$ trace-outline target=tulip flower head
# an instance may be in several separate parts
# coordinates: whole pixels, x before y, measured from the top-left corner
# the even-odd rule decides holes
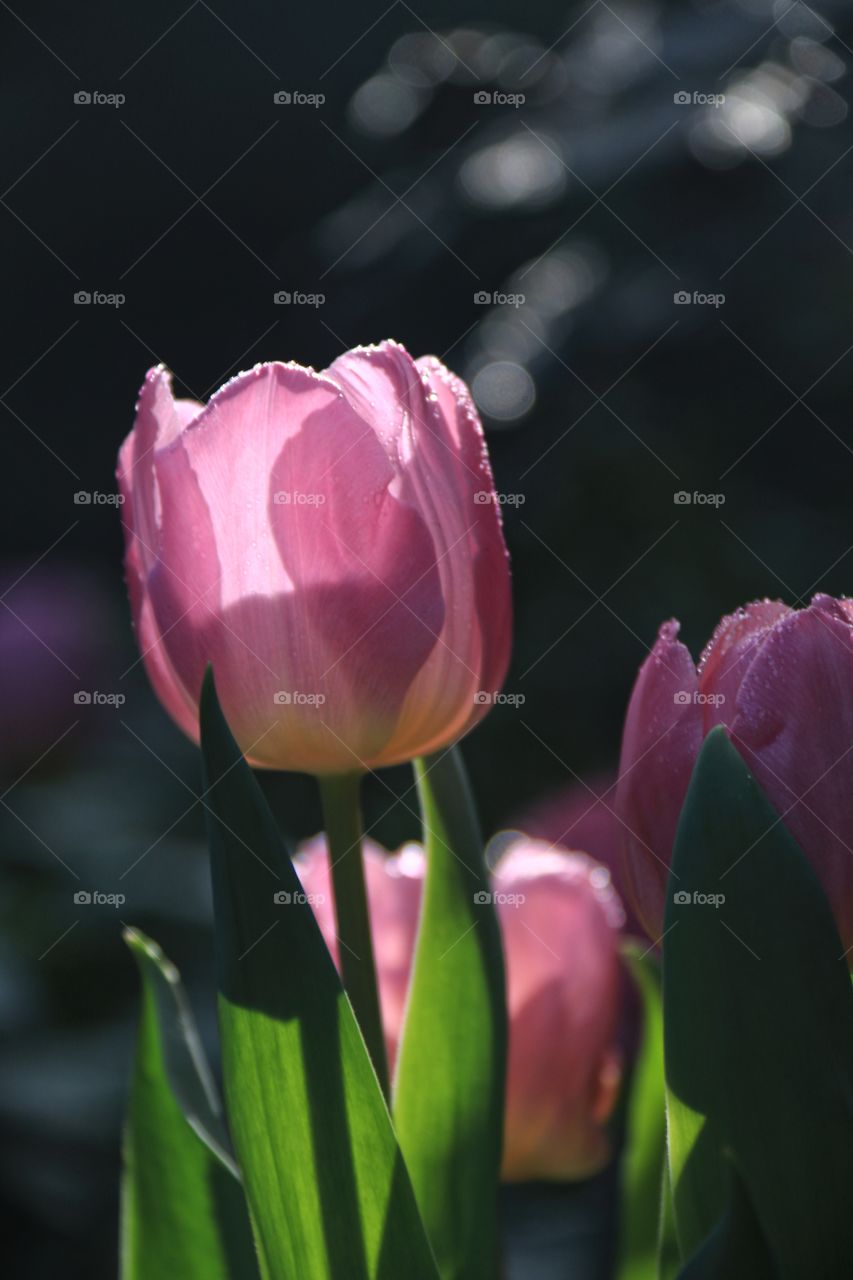
[[[721,621],[696,666],[678,636],[678,622],[663,623],[656,644],[638,674],[626,716],[616,807],[621,819],[627,893],[652,940],[661,936],[667,877],[679,815],[703,737],[716,725],[723,724],[755,778],[810,861],[832,905],[844,947],[853,949],[853,789],[850,785],[850,752],[853,741],[853,602],[817,594],[807,609],[793,609],[778,601],[756,601]]]
[[[126,541],[126,571],[137,635],[151,682],[167,710],[190,737],[198,739],[198,703],[204,669],[212,663],[221,706],[242,751],[255,765],[325,774],[372,768],[431,752],[463,736],[485,713],[506,672],[510,639],[510,573],[481,425],[465,384],[431,356],[414,361],[397,342],[349,351],[321,373],[292,363],[267,363],[234,377],[204,405],[172,397],[170,374],[160,367],[150,371],[140,394],[134,426],[120,452],[118,474]]]
[[[604,1126],[615,1102],[621,1071],[617,1039],[620,990],[618,935],[624,914],[607,871],[586,856],[520,836],[507,849],[494,872],[493,887],[506,959],[509,1024],[509,1048],[502,1178],[507,1181],[542,1179],[569,1180],[589,1177],[606,1163],[611,1151]],[[408,845],[390,857],[369,841],[365,850],[366,881],[387,1051],[392,1070],[399,1049],[425,869],[425,857],[419,845]],[[329,869],[324,838],[318,837],[302,848],[296,859],[297,870],[333,957],[339,963]]]

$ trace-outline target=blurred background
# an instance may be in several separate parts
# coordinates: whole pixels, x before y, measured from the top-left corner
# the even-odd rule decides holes
[[[515,577],[515,656],[501,704],[464,745],[487,831],[524,820],[555,839],[611,781],[629,687],[661,621],[675,615],[697,656],[720,615],[759,595],[801,604],[817,589],[842,594],[851,584],[849,383],[853,358],[853,132],[848,112],[853,14],[831,0],[717,0],[523,5],[506,0],[294,7],[228,0],[70,7],[2,4],[5,137],[0,216],[5,334],[0,403],[6,450],[0,641],[4,728],[0,742],[0,1218],[10,1276],[98,1279],[115,1275],[119,1133],[136,1012],[136,975],[120,937],[122,920],[151,932],[183,972],[207,1041],[213,1040],[210,917],[198,757],[156,703],[137,656],[123,586],[113,467],[146,369],[161,360],[173,370],[178,394],[202,399],[236,371],[275,357],[323,367],[346,347],[396,336],[416,355],[435,352],[472,385],[488,435]],[[408,771],[369,780],[365,808],[374,835],[391,848],[416,831]],[[315,790],[303,776],[264,778],[281,825],[295,841],[319,828]],[[585,841],[606,858],[611,837],[605,818]],[[575,1276],[607,1276],[601,1254]],[[124,900],[100,905],[74,898],[94,891]]]

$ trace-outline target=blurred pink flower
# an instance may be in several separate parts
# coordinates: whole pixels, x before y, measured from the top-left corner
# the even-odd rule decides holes
[[[120,451],[118,472],[126,540],[126,572],[138,639],[154,689],[182,730],[197,740],[198,699],[204,668],[212,662],[222,708],[241,748],[255,765],[330,774],[390,764],[435,750],[465,734],[484,714],[504,678],[509,656],[511,615],[508,561],[482,428],[465,384],[431,356],[416,361],[396,342],[348,351],[322,373],[291,363],[265,363],[232,379],[204,405],[172,397],[170,375],[160,366],[149,373],[141,391],[134,427]]]
[[[621,1064],[616,1042],[620,989],[617,943],[623,912],[607,871],[586,857],[520,836],[507,850],[494,873],[493,886],[505,949],[510,1027],[503,1169],[504,1180],[578,1179],[590,1176],[608,1161],[610,1148],[604,1124],[612,1109],[621,1079]],[[368,841],[364,857],[386,1043],[393,1070],[402,1031],[409,971],[414,948],[425,860],[420,846],[408,845],[392,856]],[[298,872],[336,964],[338,960],[332,893],[324,837],[318,837],[300,850],[296,863]]]
[[[850,785],[850,752],[853,739],[853,602],[816,594],[808,608],[796,610],[776,601],[760,600],[722,619],[696,667],[687,648],[677,639],[679,624],[673,620],[662,625],[656,644],[639,671],[626,716],[616,808],[627,829],[622,832],[628,894],[651,939],[660,938],[668,871],[677,823],[697,754],[707,731],[722,723],[765,793],[812,864],[833,907],[844,947],[853,948],[853,789]]]
[[[621,825],[615,811],[615,803],[618,775],[614,772],[602,772],[579,779],[540,797],[508,825],[532,836],[571,850],[582,851],[609,869],[614,886],[625,908],[625,932],[638,935],[644,931],[626,899],[622,855]]]

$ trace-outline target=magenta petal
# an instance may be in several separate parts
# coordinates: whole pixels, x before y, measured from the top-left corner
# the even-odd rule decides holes
[[[850,782],[853,766],[853,627],[845,610],[828,597],[816,597],[809,608],[791,613],[778,622],[763,642],[740,687],[732,730],[733,740],[783,820],[809,858],[832,904],[845,949],[853,946],[853,789]]]
[[[722,619],[702,655],[698,666],[700,691],[707,700],[703,703],[705,732],[720,723],[729,725],[734,715],[738,690],[742,680],[762,641],[776,623],[791,612],[790,608],[781,602],[767,599],[753,602]]]
[[[626,887],[637,915],[653,942],[661,937],[667,879],[678,820],[703,735],[702,710],[697,700],[698,682],[695,666],[687,648],[677,640],[679,624],[672,620],[662,625],[656,644],[640,669],[631,697],[625,723],[615,810],[622,824],[621,836]]]

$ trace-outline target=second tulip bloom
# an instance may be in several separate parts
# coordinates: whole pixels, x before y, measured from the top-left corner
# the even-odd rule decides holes
[[[845,949],[853,944],[853,602],[817,594],[807,609],[793,609],[778,601],[758,600],[722,620],[696,666],[687,648],[678,639],[678,624],[672,620],[661,627],[657,642],[638,673],[625,722],[616,809],[621,820],[626,884],[634,907],[652,940],[660,939],[669,866],[680,812],[703,737],[716,725],[725,725],[735,746],[816,871],[833,909]]]
[[[622,978],[618,953],[618,934],[624,915],[606,870],[584,855],[521,837],[503,854],[492,879],[506,959],[509,1024],[509,1047],[502,1177],[507,1181],[584,1179],[599,1170],[611,1154],[605,1124],[614,1104],[620,1080],[620,1053],[617,1044]],[[419,845],[408,845],[391,857],[367,841],[365,870],[386,1043],[392,1069],[399,1049],[425,869],[425,857]],[[319,837],[301,850],[295,865],[333,957],[338,958],[334,911],[325,839]]]

